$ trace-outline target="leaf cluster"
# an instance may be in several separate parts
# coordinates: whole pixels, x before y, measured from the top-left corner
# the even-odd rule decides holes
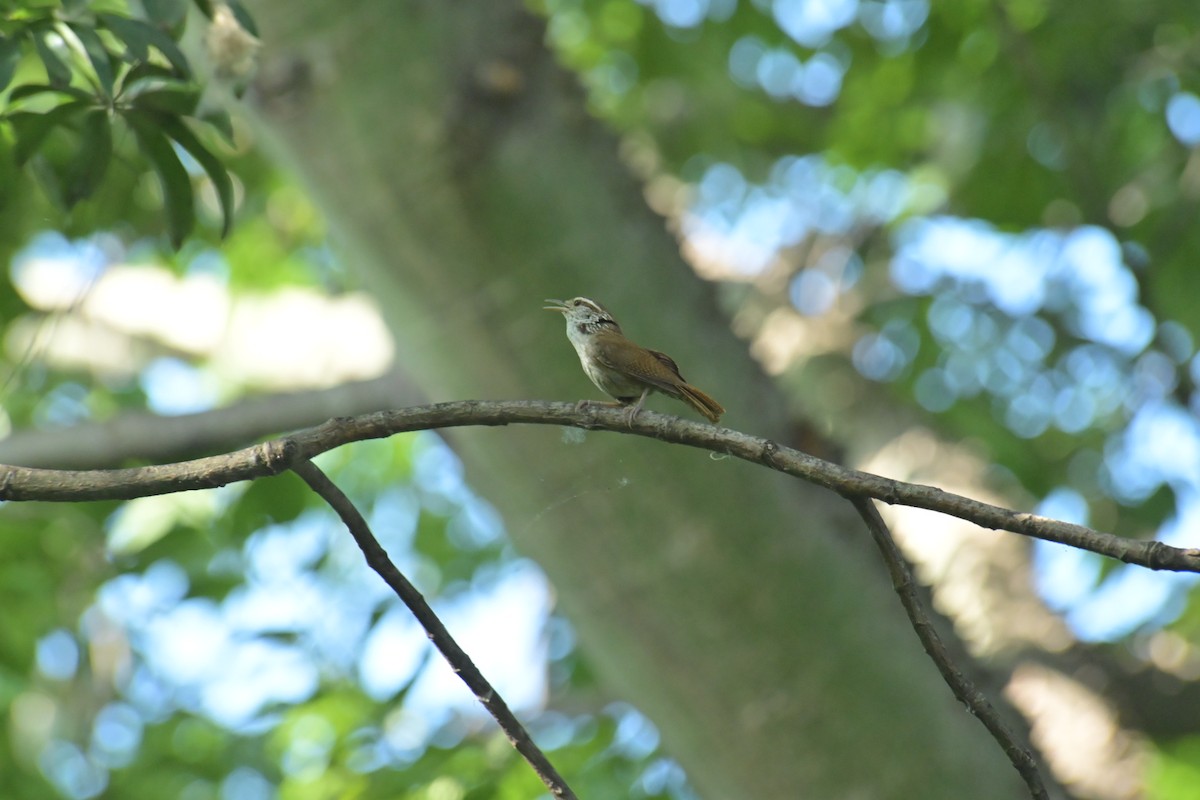
[[[149,162],[160,183],[170,241],[178,248],[193,229],[196,219],[192,173],[201,171],[212,184],[221,212],[221,235],[228,234],[234,215],[234,182],[222,160],[206,140],[212,132],[233,145],[233,128],[228,112],[202,104],[203,88],[179,44],[188,18],[188,0],[157,0],[145,3],[146,19],[79,1],[28,7],[13,11],[0,21],[0,94],[8,90],[0,111],[0,122],[9,132],[3,145],[16,168],[30,167],[46,193],[63,212],[96,195],[123,143],[131,138],[139,157]],[[214,8],[210,2],[196,2],[201,11],[211,17]],[[252,26],[247,14],[237,5],[234,12]],[[13,202],[18,198],[0,195],[0,202]],[[44,80],[34,78],[40,65]]]

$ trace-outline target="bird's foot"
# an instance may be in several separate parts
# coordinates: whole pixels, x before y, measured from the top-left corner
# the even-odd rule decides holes
[[[575,408],[577,412],[581,412],[593,407],[611,408],[622,407],[621,403],[605,401],[601,401],[588,399],[584,399],[577,402]]]

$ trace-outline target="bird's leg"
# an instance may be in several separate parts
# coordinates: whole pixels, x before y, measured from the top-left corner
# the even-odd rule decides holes
[[[637,401],[631,405],[627,406],[625,413],[627,426],[631,428],[634,420],[641,411],[644,402],[650,391],[650,387],[645,387]]]

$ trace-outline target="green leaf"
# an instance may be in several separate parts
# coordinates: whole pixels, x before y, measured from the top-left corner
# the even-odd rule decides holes
[[[90,102],[96,99],[87,92],[76,87],[62,86],[54,86],[46,84],[23,84],[14,88],[9,94],[9,106],[34,95],[46,93],[67,96],[81,101]]]
[[[67,123],[71,117],[90,105],[82,101],[72,101],[58,106],[47,112],[42,113],[17,111],[8,114],[4,117],[12,127],[16,140],[14,151],[14,158],[18,165],[22,165],[38,150],[48,134],[55,127]]]
[[[179,80],[176,73],[167,67],[144,61],[131,66],[117,77],[115,89],[115,95],[120,96],[126,93],[134,83],[150,78],[157,78],[175,81]]]
[[[165,112],[174,115],[189,116],[193,114],[199,100],[199,91],[195,89],[182,89],[171,87],[145,91],[138,95],[132,105],[140,109]]]
[[[240,26],[256,38],[260,38],[258,30],[255,22],[249,13],[238,0],[230,0],[227,4]]]
[[[149,36],[145,33],[146,23],[136,23],[131,19],[110,14],[101,14],[96,16],[98,22],[106,27],[125,44],[131,61],[142,62],[149,60],[150,48]]]
[[[0,35],[0,91],[4,90],[12,80],[19,62],[21,54],[19,41],[14,38],[10,38]]]
[[[183,20],[187,10],[187,0],[142,0],[143,7],[148,18],[154,23],[167,28],[172,28]]]
[[[213,16],[214,12],[213,6],[211,0],[195,0],[195,3],[198,8],[205,17],[211,20]]]
[[[58,28],[64,39],[69,41],[69,36],[74,35],[80,47],[93,69],[97,80],[104,91],[106,97],[113,97],[114,79],[111,57],[93,28],[87,25],[79,24],[68,25],[59,22]]]
[[[222,237],[227,236],[232,225],[234,206],[233,182],[220,159],[204,146],[186,124],[179,117],[163,117],[161,121],[163,132],[181,146],[196,159],[212,181],[221,207],[222,217]]]
[[[139,111],[132,111],[123,115],[134,132],[142,151],[150,161],[159,177],[163,193],[169,235],[173,246],[178,249],[194,227],[195,215],[191,180],[169,140],[160,128],[161,116]]]
[[[127,84],[120,99],[123,105],[150,111],[160,111],[175,115],[190,115],[194,112],[200,98],[200,90],[193,85],[173,79],[153,78],[146,78]]]
[[[50,84],[56,86],[65,86],[69,85],[72,75],[70,68],[54,51],[50,44],[46,41],[46,37],[51,33],[48,29],[37,33],[33,38],[36,50],[45,67]]]
[[[75,157],[65,170],[63,192],[64,201],[70,207],[93,194],[105,175],[112,156],[112,136],[111,119],[104,109],[92,109],[84,115],[81,126],[79,148]]]
[[[134,60],[143,62],[149,58],[149,48],[153,47],[164,55],[178,73],[191,77],[191,72],[186,58],[175,42],[165,32],[143,21],[108,13],[97,14],[98,21],[124,42]]]
[[[200,114],[199,119],[213,127],[222,137],[225,142],[232,147],[235,145],[235,135],[231,115],[223,109],[213,109]]]

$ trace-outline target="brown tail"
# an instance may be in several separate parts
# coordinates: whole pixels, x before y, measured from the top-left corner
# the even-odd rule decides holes
[[[699,389],[686,383],[677,386],[680,392],[680,398],[686,402],[711,422],[717,423],[725,410],[718,402]]]

